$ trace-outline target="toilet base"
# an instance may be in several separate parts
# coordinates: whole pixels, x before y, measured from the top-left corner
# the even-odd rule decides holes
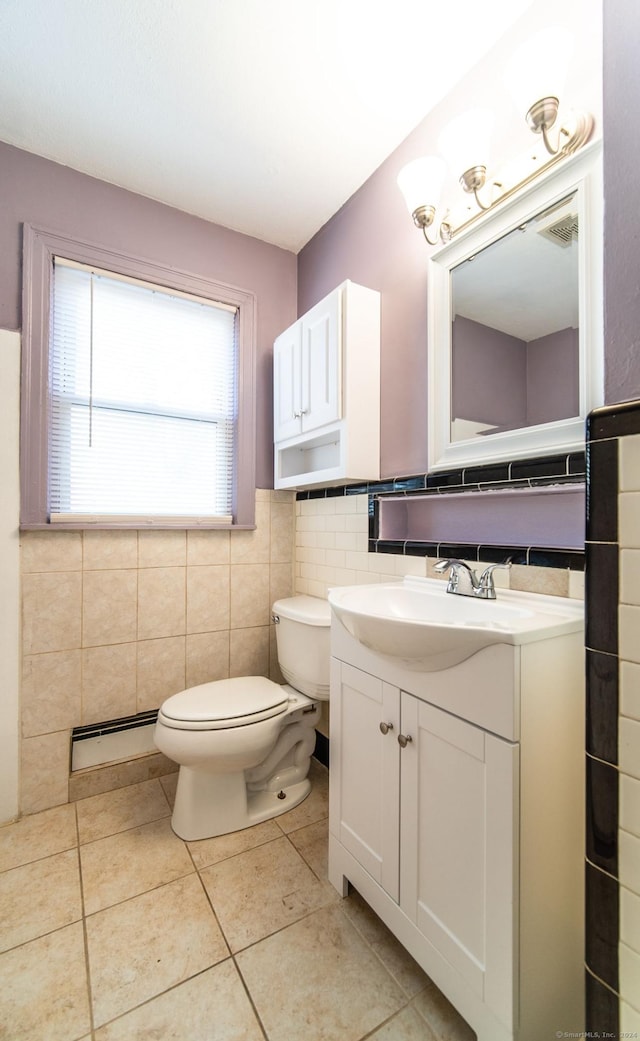
[[[244,772],[229,774],[208,774],[182,766],[180,769],[171,826],[176,835],[186,841],[194,841],[215,837],[246,828],[277,816],[293,808],[305,799],[311,790],[311,782],[306,778],[275,791],[263,790],[248,792]]]

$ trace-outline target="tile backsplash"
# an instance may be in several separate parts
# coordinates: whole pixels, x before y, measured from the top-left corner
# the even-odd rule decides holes
[[[443,578],[432,570],[437,556],[428,556],[426,543],[420,555],[403,554],[401,543],[398,552],[369,552],[369,494],[355,494],[299,499],[296,504],[295,592],[325,597],[332,586],[379,582],[408,575]],[[584,595],[584,573],[573,569],[514,564],[510,571],[494,572],[496,586],[582,599]],[[491,561],[493,557],[483,561],[475,558],[468,562],[478,570]]]
[[[156,709],[169,694],[208,680],[247,674],[269,675],[280,680],[270,615],[272,600],[292,594],[295,511],[293,493],[257,490],[255,531],[142,531],[24,532],[21,537],[22,602],[21,811],[28,814],[69,800],[70,737],[72,728]],[[118,767],[112,767],[113,787],[131,780],[118,781]]]

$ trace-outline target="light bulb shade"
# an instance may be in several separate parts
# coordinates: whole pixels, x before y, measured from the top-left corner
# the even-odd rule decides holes
[[[474,109],[455,117],[445,128],[439,138],[438,147],[445,157],[452,173],[458,178],[466,171],[474,167],[481,166],[488,167],[490,158],[490,140],[495,118],[494,113],[485,109]]]
[[[543,98],[554,97],[561,100],[564,92],[567,72],[573,51],[574,43],[571,33],[566,29],[559,27],[548,27],[527,40],[514,51],[505,69],[504,78],[505,85],[523,118],[531,106]]]
[[[420,206],[437,207],[440,199],[446,168],[444,161],[436,156],[420,157],[407,164],[400,172],[397,179],[398,185],[404,196],[409,213],[413,214]]]

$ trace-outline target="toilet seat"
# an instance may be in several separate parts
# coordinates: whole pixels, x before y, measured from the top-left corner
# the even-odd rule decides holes
[[[182,730],[216,730],[246,726],[282,714],[288,705],[288,690],[260,675],[207,682],[182,691],[168,698],[163,704],[158,715],[158,721],[171,728]]]

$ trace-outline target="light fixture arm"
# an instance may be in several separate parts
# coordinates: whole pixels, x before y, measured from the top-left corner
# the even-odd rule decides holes
[[[590,114],[582,112],[574,112],[569,115],[559,130],[557,145],[553,145],[549,136],[549,131],[555,124],[558,116],[559,102],[557,97],[550,96],[540,99],[531,106],[525,117],[528,126],[535,134],[541,134],[547,152],[552,156],[558,156],[571,154],[579,149],[590,137],[593,126],[593,119]]]
[[[442,236],[442,225],[440,229],[440,236],[437,235],[433,241],[429,236],[426,230],[433,224],[435,217],[435,207],[431,205],[421,205],[413,211],[412,215],[415,226],[422,230],[425,239],[429,245],[434,246],[438,245]]]
[[[470,168],[463,173],[459,179],[459,182],[465,192],[473,194],[480,209],[484,211],[489,210],[494,203],[490,202],[486,204],[482,201],[478,193],[484,186],[486,182],[486,167],[483,165],[479,165]]]

